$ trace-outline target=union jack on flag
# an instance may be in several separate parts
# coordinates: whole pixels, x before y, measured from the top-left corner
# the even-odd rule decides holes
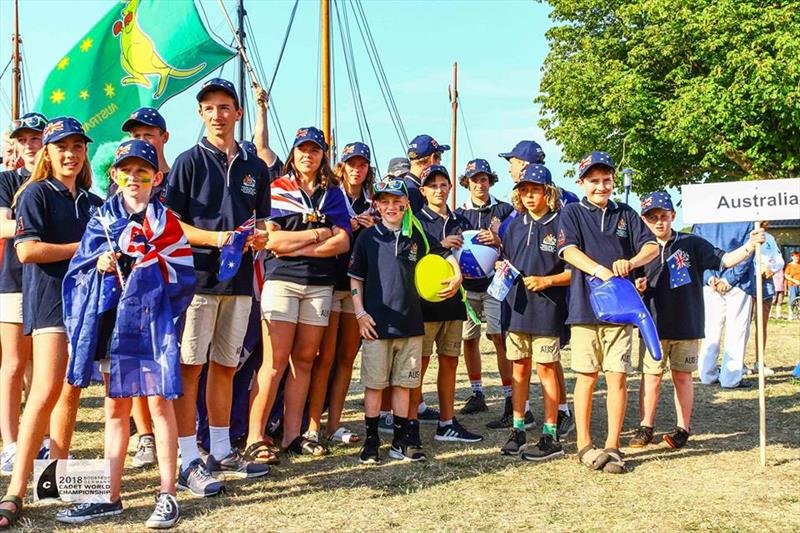
[[[62,131],[64,127],[63,121],[56,121],[48,123],[43,131],[43,137],[47,137],[53,133],[56,132]]]
[[[688,254],[683,250],[679,249],[670,256],[666,261],[669,269],[670,281],[670,288],[672,289],[686,285],[692,282],[689,270],[690,262]]]
[[[293,175],[288,174],[276,180],[271,185],[271,205],[270,220],[295,214],[302,214],[305,221],[325,223],[340,227],[349,233],[351,232],[350,215],[342,188],[333,186],[327,188],[316,206],[309,197],[300,187]]]

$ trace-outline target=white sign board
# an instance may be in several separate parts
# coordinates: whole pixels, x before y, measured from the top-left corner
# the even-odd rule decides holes
[[[685,185],[681,187],[683,218],[684,224],[725,222],[800,219],[800,178],[796,179],[781,179]]]

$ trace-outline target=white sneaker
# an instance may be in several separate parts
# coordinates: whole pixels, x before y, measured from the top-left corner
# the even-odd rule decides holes
[[[764,369],[764,375],[767,376],[772,376],[776,373],[775,372],[774,370],[765,365],[763,371]],[[756,374],[758,373],[758,364],[757,362],[754,366],[753,373]]]

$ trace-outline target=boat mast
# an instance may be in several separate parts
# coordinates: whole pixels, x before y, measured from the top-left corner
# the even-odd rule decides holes
[[[450,96],[451,100],[452,116],[452,138],[451,142],[452,158],[451,162],[452,168],[451,174],[454,180],[458,174],[457,161],[457,118],[458,102],[457,75],[458,77],[457,61],[453,65],[453,84]],[[456,210],[456,186],[452,187],[451,209]]]
[[[246,76],[245,78],[246,66],[244,57],[245,43],[244,18],[246,14],[243,3],[243,0],[239,0],[237,5],[238,27],[237,31],[240,47],[242,52],[239,55],[239,91],[240,105],[243,113],[239,125],[239,134],[240,140],[245,140],[246,126]]]
[[[333,145],[331,131],[331,78],[330,59],[331,47],[330,18],[330,0],[321,0],[321,79],[322,121],[322,128],[326,141],[331,148]],[[333,154],[329,153],[329,159]]]
[[[13,43],[13,57],[12,80],[12,114],[11,119],[14,120],[18,119],[20,114],[20,91],[21,69],[21,58],[19,48],[20,41],[19,30],[19,15],[18,0],[15,0],[15,13]]]

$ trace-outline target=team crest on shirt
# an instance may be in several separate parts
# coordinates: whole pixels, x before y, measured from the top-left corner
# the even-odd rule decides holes
[[[556,251],[556,247],[557,241],[556,237],[553,233],[549,233],[545,235],[540,244],[540,250],[546,252],[554,253]]]
[[[622,218],[619,221],[615,232],[618,237],[623,238],[628,238],[628,230],[626,220]]]
[[[412,262],[417,262],[418,258],[418,247],[417,243],[413,242],[409,246],[408,260]]]
[[[242,179],[242,184],[241,189],[243,193],[253,196],[256,194],[256,181],[250,174],[246,174]]]

